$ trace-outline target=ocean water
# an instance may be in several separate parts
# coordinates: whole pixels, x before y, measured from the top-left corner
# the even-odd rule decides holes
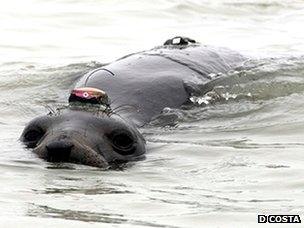
[[[183,1],[173,0],[137,1],[107,0],[22,0],[1,1],[0,14],[0,146],[0,205],[1,227],[88,227],[238,227],[261,226],[257,221],[257,214],[299,214],[303,221],[304,199],[304,116],[304,33],[302,28],[304,23],[304,2],[293,0],[193,0]],[[123,170],[102,171],[92,167],[70,164],[56,165],[40,160],[20,143],[18,139],[26,123],[34,117],[47,113],[46,105],[55,105],[66,101],[71,84],[86,72],[123,55],[157,46],[175,35],[188,36],[204,44],[227,47],[240,52],[250,58],[241,69],[229,72],[224,78],[211,83],[212,91],[202,97],[193,97],[194,108],[187,110],[168,110],[180,116],[174,126],[164,127],[156,121],[152,124],[141,129],[147,140],[148,151],[146,160],[131,164]]]

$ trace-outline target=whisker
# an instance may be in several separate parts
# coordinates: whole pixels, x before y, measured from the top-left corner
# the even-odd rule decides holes
[[[111,99],[109,103],[110,106],[115,103],[118,99],[118,98],[115,99],[112,101]]]
[[[54,115],[56,112],[51,106],[47,104],[43,104],[43,108],[44,106],[45,110],[46,108],[49,113],[46,115]]]
[[[116,115],[118,116],[125,121],[128,122],[126,118],[123,117],[119,114],[115,112],[114,111],[111,115],[115,114]]]

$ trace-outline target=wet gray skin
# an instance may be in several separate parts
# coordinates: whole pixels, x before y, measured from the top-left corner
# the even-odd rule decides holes
[[[145,140],[136,128],[120,117],[114,114],[110,116],[103,113],[97,115],[86,111],[80,111],[67,109],[63,114],[51,116],[49,115],[36,118],[29,123],[21,135],[21,139],[27,147],[32,148],[34,152],[41,158],[51,162],[64,162],[79,163],[87,165],[104,168],[111,167],[130,161],[140,160],[144,158],[145,150]]]
[[[93,87],[105,91],[112,102],[110,107],[115,110],[121,107],[130,107],[119,111],[121,117],[114,115],[110,116],[104,115],[97,116],[87,111],[66,110],[62,115],[39,117],[28,124],[21,137],[22,141],[40,157],[48,161],[71,162],[100,167],[105,167],[112,164],[136,160],[142,158],[145,152],[144,139],[136,128],[150,122],[153,118],[161,113],[164,108],[178,108],[189,102],[189,98],[194,95],[199,97],[209,90],[208,82],[216,79],[211,74],[224,73],[240,65],[245,59],[242,55],[225,48],[217,48],[201,45],[187,38],[170,39],[163,45],[150,50],[137,53],[126,56],[100,68],[86,74],[76,83],[76,87]]]

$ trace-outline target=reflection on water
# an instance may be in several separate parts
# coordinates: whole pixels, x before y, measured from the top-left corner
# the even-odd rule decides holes
[[[30,209],[28,213],[29,216],[45,217],[49,217],[65,219],[82,221],[87,222],[97,222],[115,224],[125,224],[145,226],[154,227],[164,227],[173,228],[177,226],[160,225],[162,224],[144,222],[144,221],[129,220],[124,218],[124,216],[120,214],[98,213],[89,212],[85,211],[67,210],[63,210],[52,208],[46,206],[32,205],[34,209]]]

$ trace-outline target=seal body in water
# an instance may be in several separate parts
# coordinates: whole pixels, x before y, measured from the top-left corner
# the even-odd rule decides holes
[[[176,37],[167,41],[163,45],[150,50],[131,54],[86,74],[76,84],[75,89],[82,88],[81,106],[73,105],[58,114],[39,117],[31,121],[25,128],[20,139],[40,157],[48,161],[59,162],[71,162],[100,167],[108,167],[112,165],[142,159],[145,152],[145,140],[137,128],[147,123],[155,116],[161,113],[164,108],[178,108],[189,101],[190,96],[203,94],[205,84],[211,80],[210,74],[224,73],[240,65],[246,59],[241,55],[228,49],[203,46],[188,38]],[[118,116],[115,112],[100,112],[98,108],[85,102],[91,89],[103,92],[109,97],[111,110],[121,109]]]

